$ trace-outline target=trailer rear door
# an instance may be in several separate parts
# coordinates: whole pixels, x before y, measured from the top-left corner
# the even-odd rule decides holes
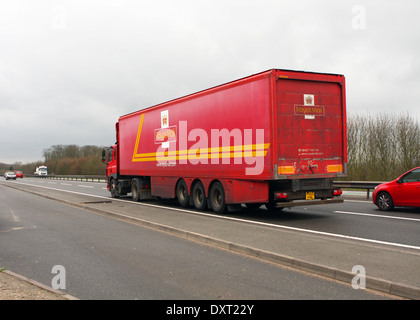
[[[296,80],[279,78],[276,82],[276,86],[275,127],[274,132],[277,136],[277,177],[291,176],[289,178],[323,177],[334,176],[345,170],[346,152],[345,135],[345,107],[343,101],[342,85],[338,82],[306,80]]]

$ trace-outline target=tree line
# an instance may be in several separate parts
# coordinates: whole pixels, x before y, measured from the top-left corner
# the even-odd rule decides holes
[[[45,164],[48,168],[48,173],[59,175],[105,175],[106,169],[105,165],[102,163],[101,158],[102,147],[89,145],[80,147],[76,145],[55,145],[51,147],[43,150],[43,156],[45,160]]]
[[[357,181],[386,181],[391,180],[412,168],[420,165],[420,129],[418,121],[407,113],[403,113],[399,115],[391,114],[367,115],[352,115],[348,117],[347,124],[348,158],[348,177],[344,180]],[[101,160],[102,146],[55,145],[43,151],[43,156],[45,161],[41,161],[25,164],[18,162],[12,165],[0,164],[0,170],[20,170],[27,174],[32,174],[37,166],[47,165],[49,174],[64,175],[105,175],[106,167]]]
[[[48,174],[63,175],[105,175],[106,171],[106,166],[102,163],[101,158],[102,147],[90,145],[85,146],[71,145],[54,145],[49,148],[43,150],[43,155],[44,161],[40,161],[24,164],[20,162],[16,162],[12,165],[4,164],[0,164],[0,169],[7,170],[21,171],[25,174],[33,174],[36,167],[43,165],[48,166]]]
[[[347,124],[348,128],[347,132],[348,152],[348,175],[346,180],[355,181],[386,181],[394,179],[403,173],[414,167],[420,166],[420,129],[418,121],[407,113],[402,113],[399,115],[383,113],[375,116],[371,115],[355,115],[348,118]]]

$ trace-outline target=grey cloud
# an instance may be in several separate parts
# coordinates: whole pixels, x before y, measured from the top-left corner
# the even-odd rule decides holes
[[[420,82],[419,69],[420,22],[417,18],[420,6],[417,1],[405,1],[403,7],[399,2],[369,1],[248,1],[244,0],[218,1],[197,0],[115,1],[3,1],[0,5],[0,113],[0,162],[33,161],[42,159],[42,150],[55,144],[108,145],[115,141],[114,125],[120,115],[271,68],[280,68],[345,74],[347,81],[347,100],[349,113],[409,111],[413,116],[419,118]],[[365,29],[355,29],[353,24],[356,14],[352,10],[357,3],[365,9]]]

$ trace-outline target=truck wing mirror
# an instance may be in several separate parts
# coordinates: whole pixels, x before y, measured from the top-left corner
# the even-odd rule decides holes
[[[106,160],[106,149],[104,149],[106,148],[102,149],[102,162],[104,163]]]

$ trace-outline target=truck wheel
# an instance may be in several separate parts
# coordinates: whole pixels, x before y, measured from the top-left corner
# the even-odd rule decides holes
[[[187,207],[189,203],[189,199],[188,190],[186,183],[182,178],[177,184],[176,189],[176,196],[179,203],[182,207]]]
[[[376,205],[378,206],[381,211],[389,211],[393,209],[394,207],[393,201],[391,196],[386,192],[380,192],[377,197],[376,201]]]
[[[206,201],[205,190],[203,185],[200,180],[194,184],[192,192],[193,203],[195,208],[199,210],[204,210],[206,206]]]
[[[112,198],[119,198],[120,196],[118,189],[118,181],[117,183],[116,179],[112,179],[110,184],[111,194]]]
[[[225,198],[225,194],[223,186],[220,182],[215,182],[212,186],[210,191],[210,195],[209,198],[211,206],[214,212],[219,214],[224,213],[225,213],[227,208]]]
[[[132,196],[132,200],[136,201],[137,202],[141,200],[140,194],[141,182],[138,178],[136,178],[132,180],[131,190]]]

